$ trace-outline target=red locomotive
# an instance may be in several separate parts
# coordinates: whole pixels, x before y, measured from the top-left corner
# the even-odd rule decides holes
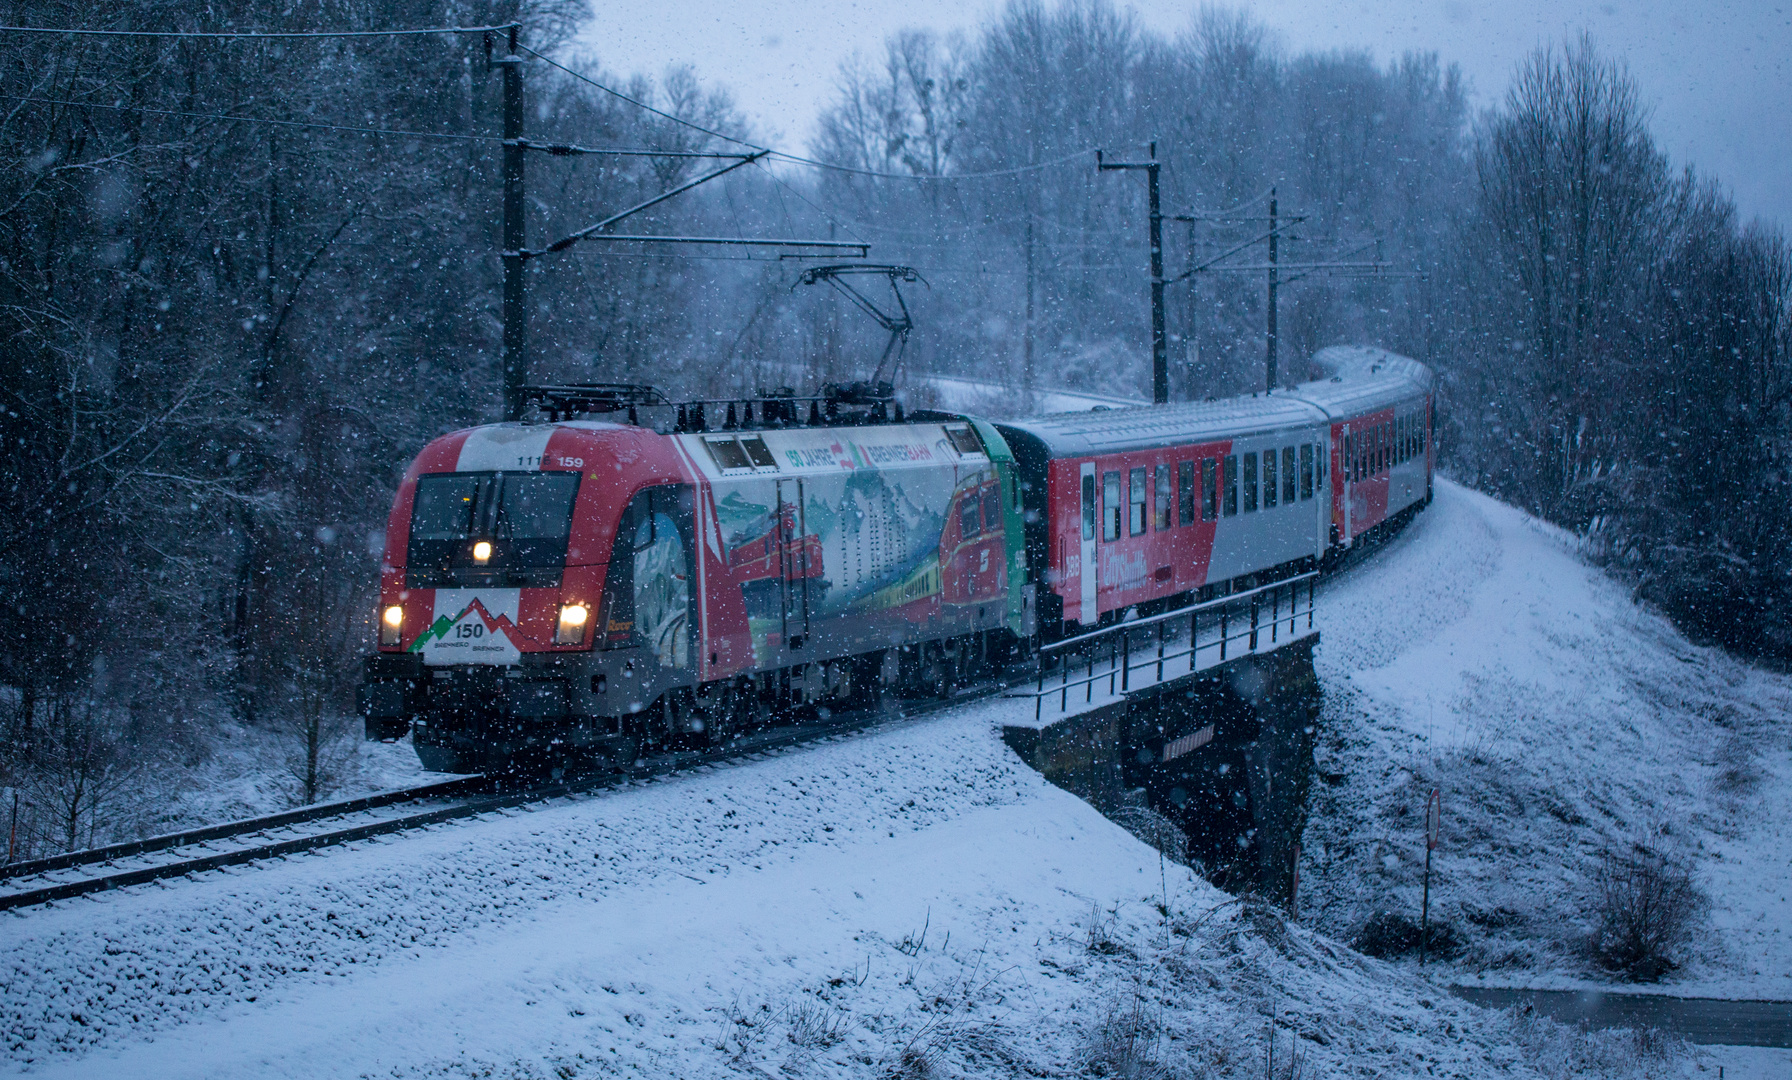
[[[1301,572],[1428,502],[1432,471],[1430,374],[1421,364],[1374,349],[1332,349],[1317,356],[1333,377],[1275,393],[1223,401],[1048,416],[1004,424],[937,412],[904,418],[885,386],[830,387],[803,412],[793,396],[729,403],[723,424],[706,423],[706,405],[672,406],[644,387],[537,388],[546,422],[490,425],[452,433],[429,443],[404,475],[390,516],[381,584],[378,652],[368,658],[361,700],[370,739],[412,734],[425,767],[463,773],[588,752],[631,761],[645,743],[718,740],[787,708],[864,701],[882,693],[947,694],[976,668],[1140,606],[1161,606]]]

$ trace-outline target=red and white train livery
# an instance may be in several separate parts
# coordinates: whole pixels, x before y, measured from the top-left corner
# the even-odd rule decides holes
[[[1096,625],[1138,605],[1160,605],[1190,593],[1210,595],[1315,567],[1379,526],[1410,513],[1429,499],[1432,461],[1430,372],[1422,364],[1376,349],[1343,347],[1324,350],[1314,360],[1332,376],[1287,390],[1233,399],[1049,416],[997,425],[1017,461],[1028,512],[1029,561],[1045,568],[1040,610],[1041,624]]]
[[[433,440],[405,472],[390,515],[382,574],[378,651],[367,659],[361,702],[370,739],[412,733],[426,767],[466,772],[583,747],[631,759],[644,742],[723,737],[783,710],[895,693],[948,693],[977,669],[1091,625],[1275,580],[1327,563],[1371,532],[1396,526],[1430,499],[1433,459],[1431,374],[1423,365],[1378,349],[1330,348],[1314,358],[1329,377],[1285,390],[1219,401],[1052,415],[1004,423],[938,412],[903,419],[887,388],[830,387],[803,418],[791,397],[758,399],[713,428],[699,405],[656,428],[633,422],[636,407],[596,387],[584,412],[613,418],[626,407],[631,423],[581,419],[487,425]],[[657,407],[672,408],[648,388],[622,388]]]

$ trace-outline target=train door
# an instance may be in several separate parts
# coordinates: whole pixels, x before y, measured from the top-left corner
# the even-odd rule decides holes
[[[1345,424],[1342,428],[1341,452],[1339,461],[1343,511],[1342,534],[1345,545],[1349,544],[1353,538],[1352,527],[1353,522],[1352,507],[1353,498],[1355,441],[1351,431],[1351,425]]]
[[[1093,461],[1081,464],[1080,483],[1080,568],[1081,598],[1080,619],[1086,625],[1094,625],[1098,620],[1097,594],[1098,582],[1098,569],[1096,526],[1098,516],[1096,470]]]
[[[696,601],[692,571],[693,500],[691,487],[678,485],[650,488],[634,495],[619,522],[618,537],[606,575],[601,621],[603,648],[643,647],[665,668],[686,668],[691,664]]]
[[[780,613],[781,639],[789,649],[801,648],[809,633],[809,548],[804,518],[803,480],[799,479],[779,479],[777,483],[777,545],[780,552]]]

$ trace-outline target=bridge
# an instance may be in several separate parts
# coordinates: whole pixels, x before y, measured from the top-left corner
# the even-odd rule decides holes
[[[1132,619],[1042,647],[1033,685],[1009,691],[1013,707],[1003,722],[1003,739],[1024,761],[1054,783],[1116,818],[1129,809],[1147,808],[1171,820],[1188,838],[1187,857],[1207,878],[1233,892],[1255,891],[1292,909],[1297,900],[1298,846],[1312,766],[1312,741],[1322,697],[1311,658],[1319,636],[1314,620],[1316,571],[1175,609]]]

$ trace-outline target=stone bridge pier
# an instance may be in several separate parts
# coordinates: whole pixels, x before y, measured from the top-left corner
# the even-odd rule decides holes
[[[1189,863],[1218,886],[1234,893],[1255,892],[1292,910],[1297,901],[1298,850],[1313,767],[1314,735],[1323,699],[1311,658],[1318,638],[1307,618],[1307,609],[1293,634],[1250,634],[1248,651],[1208,663],[1181,662],[1182,672],[1159,657],[1189,654],[1185,637],[1112,647],[1106,660],[1063,658],[1061,670],[1041,676],[1038,688],[1017,695],[1036,698],[1036,719],[1004,725],[1005,743],[1043,776],[1112,816],[1127,807],[1147,806],[1168,818],[1187,835]],[[1124,690],[1118,676],[1132,669]]]

